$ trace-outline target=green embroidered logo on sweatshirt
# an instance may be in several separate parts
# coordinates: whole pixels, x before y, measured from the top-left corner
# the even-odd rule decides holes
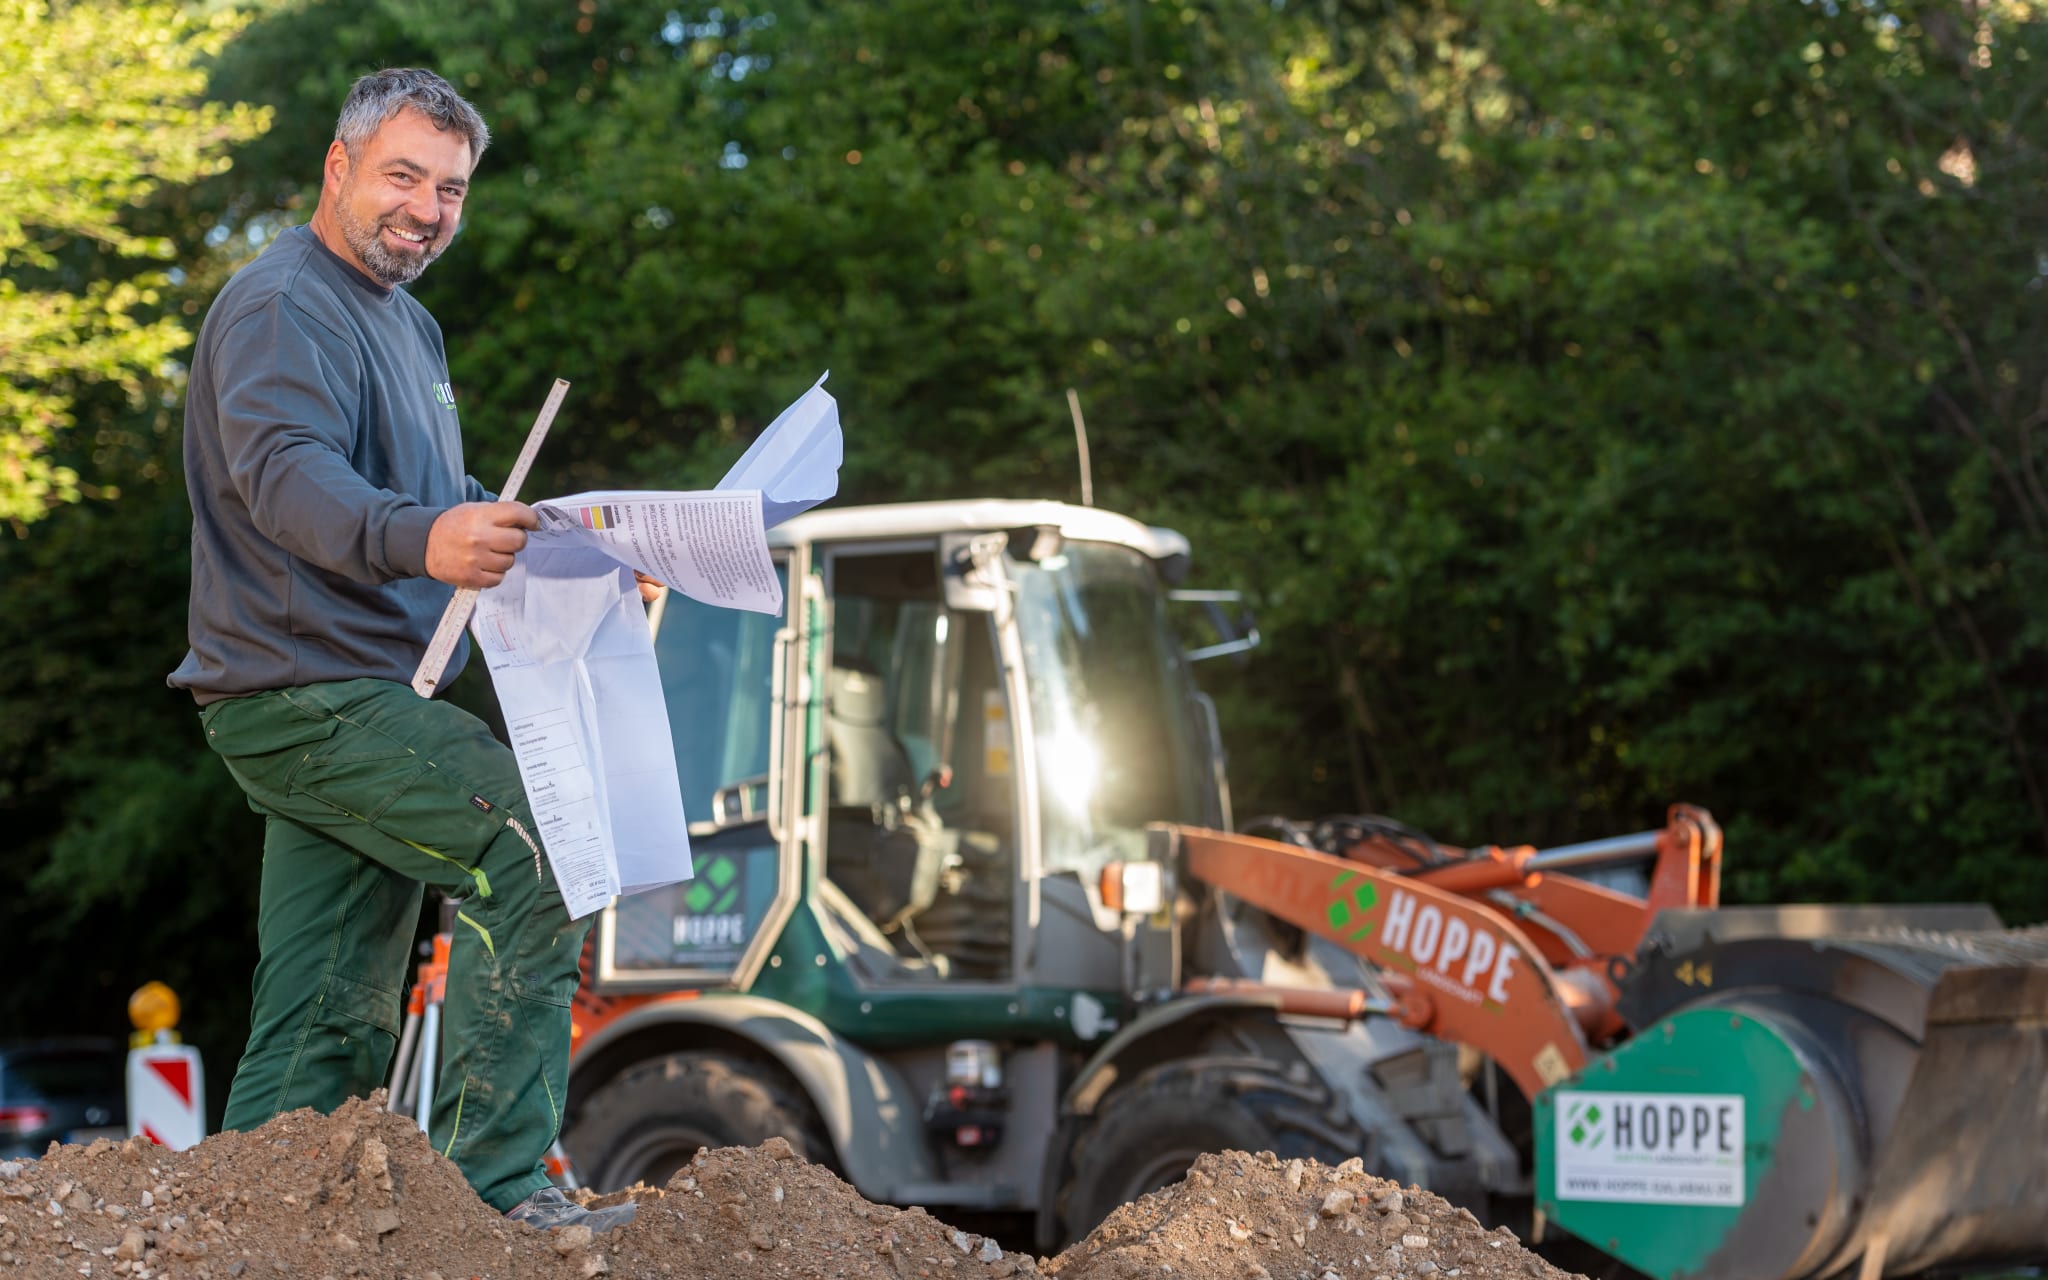
[[[455,408],[455,396],[452,383],[444,382],[435,382],[433,386],[434,396],[437,402],[444,407],[451,410]]]

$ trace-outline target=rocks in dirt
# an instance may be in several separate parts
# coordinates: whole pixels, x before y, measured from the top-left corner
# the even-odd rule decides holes
[[[1562,1280],[1563,1274],[1523,1249],[1508,1232],[1488,1232],[1468,1213],[1429,1193],[1370,1176],[1356,1159],[1333,1168],[1308,1160],[1300,1169],[1269,1154],[1226,1153],[1199,1157],[1184,1180],[1113,1212],[1089,1237],[1044,1265],[1044,1272],[1064,1280],[1137,1280],[1271,1278],[1314,1280]]]
[[[632,1198],[640,1205],[634,1221],[604,1236],[579,1226],[548,1233],[506,1219],[482,1203],[410,1122],[359,1100],[326,1117],[297,1111],[251,1133],[219,1135],[179,1154],[137,1140],[55,1148],[42,1160],[0,1162],[0,1280],[67,1280],[76,1275],[123,1280],[384,1280],[589,1280],[601,1276],[651,1280],[758,1275],[764,1280],[1032,1280],[1398,1280],[1561,1280],[1544,1262],[1432,1195],[1372,1178],[1356,1159],[1337,1166],[1238,1153],[1201,1157],[1182,1182],[1118,1210],[1086,1240],[1043,1262],[914,1210],[871,1204],[829,1171],[804,1161],[776,1138],[757,1148],[702,1151],[663,1188],[578,1198],[594,1208]]]
[[[869,1204],[830,1172],[781,1153],[773,1142],[751,1150],[731,1149],[701,1152],[671,1180],[659,1200],[645,1199],[630,1230],[664,1231],[676,1275],[741,1275],[741,1268],[798,1276],[839,1276],[902,1280],[927,1274],[965,1280],[1036,1272],[1035,1262],[1006,1255],[996,1243],[946,1226],[924,1212]],[[612,1256],[615,1272],[628,1275],[628,1249]]]
[[[594,1239],[594,1234],[588,1226],[578,1224],[562,1228],[550,1233],[552,1246],[557,1253],[566,1256],[590,1246]]]
[[[0,1199],[0,1241],[15,1233],[0,1262],[0,1276],[72,1276],[87,1259],[97,1275],[142,1280],[155,1276],[232,1280],[249,1275],[420,1276],[414,1255],[439,1247],[426,1240],[410,1255],[399,1234],[410,1221],[414,1236],[470,1236],[485,1222],[502,1232],[504,1223],[475,1197],[406,1122],[358,1101],[329,1118],[302,1112],[281,1118],[257,1133],[218,1135],[191,1151],[176,1154],[140,1139],[53,1148],[41,1161],[19,1162],[14,1178],[0,1180],[0,1187],[28,1189],[25,1203],[10,1213]],[[412,1196],[401,1196],[408,1164],[423,1171]]]

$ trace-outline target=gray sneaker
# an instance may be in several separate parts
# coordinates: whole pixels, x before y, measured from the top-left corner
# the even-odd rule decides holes
[[[558,1187],[548,1186],[537,1191],[506,1212],[504,1216],[541,1230],[549,1230],[576,1225],[584,1226],[594,1233],[602,1233],[631,1221],[637,1211],[637,1203],[631,1200],[601,1209],[588,1209],[568,1199]]]

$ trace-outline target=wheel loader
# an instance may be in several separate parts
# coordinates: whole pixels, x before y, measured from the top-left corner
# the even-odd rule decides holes
[[[1186,590],[1187,539],[1103,510],[1048,502],[989,500],[814,510],[770,532],[788,606],[780,618],[706,608],[671,593],[649,613],[690,824],[695,879],[614,902],[593,933],[578,1001],[563,1142],[588,1185],[663,1184],[699,1148],[784,1138],[875,1201],[922,1206],[953,1221],[1019,1221],[1042,1252],[1079,1237],[1116,1206],[1176,1180],[1201,1152],[1240,1148],[1365,1167],[1662,1280],[1894,1275],[2048,1257],[2048,931],[2007,930],[1982,906],[1720,908],[1721,833],[1708,813],[1676,804],[1662,829],[1559,849],[1449,847],[1380,817],[1233,824],[1216,713],[1191,676],[1195,664],[1257,643],[1223,593]],[[1207,615],[1215,641],[1189,649],[1178,609]]]

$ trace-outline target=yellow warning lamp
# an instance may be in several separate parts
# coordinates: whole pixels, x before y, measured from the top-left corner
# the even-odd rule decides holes
[[[136,1030],[131,1037],[131,1047],[138,1047],[161,1042],[177,1043],[179,1039],[175,1029],[181,1010],[178,998],[172,989],[162,982],[152,980],[135,991],[128,1002],[128,1013]]]

